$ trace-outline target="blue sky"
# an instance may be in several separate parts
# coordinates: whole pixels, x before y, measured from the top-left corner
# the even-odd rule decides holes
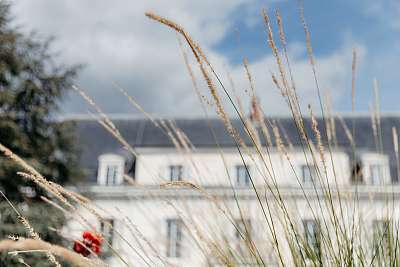
[[[77,80],[77,84],[86,90],[105,111],[111,113],[137,113],[127,101],[112,88],[113,81],[120,84],[150,112],[165,115],[199,115],[201,111],[182,60],[175,34],[164,27],[148,20],[143,15],[144,11],[152,10],[179,23],[187,29],[208,54],[219,73],[223,76],[228,72],[232,75],[244,102],[248,103],[245,91],[248,86],[241,63],[243,54],[249,58],[258,93],[268,114],[287,114],[283,101],[272,84],[267,71],[277,71],[266,41],[265,29],[261,18],[261,9],[266,6],[271,16],[278,7],[282,14],[292,60],[296,81],[303,106],[308,104],[317,105],[315,90],[305,51],[304,33],[299,16],[298,1],[278,0],[214,0],[195,1],[173,0],[167,2],[152,0],[135,1],[121,0],[112,1],[98,0],[95,7],[91,1],[65,0],[55,3],[51,0],[24,1],[16,0],[13,10],[18,22],[25,31],[35,30],[42,36],[56,36],[53,50],[61,52],[60,60],[67,64],[84,63],[86,67]],[[351,54],[354,46],[358,52],[357,92],[356,111],[366,112],[373,99],[372,81],[375,77],[379,81],[382,111],[398,112],[397,100],[400,96],[397,79],[398,60],[400,56],[400,2],[393,0],[378,1],[366,0],[345,0],[327,1],[303,0],[305,14],[311,33],[312,43],[317,62],[317,69],[323,90],[329,89],[332,93],[335,111],[346,112],[351,110]],[[66,114],[87,112],[88,107],[78,96],[71,94],[63,104],[63,110]],[[207,97],[207,89],[203,82],[202,91]]]
[[[400,96],[397,79],[397,63],[400,58],[399,48],[400,28],[391,24],[398,18],[389,17],[400,13],[400,5],[390,1],[382,1],[382,7],[387,11],[393,8],[392,15],[388,13],[386,18],[379,12],[384,10],[369,11],[368,1],[355,1],[338,0],[334,1],[304,1],[305,16],[311,32],[313,49],[316,57],[329,55],[344,43],[349,42],[362,45],[368,51],[366,56],[363,60],[358,62],[357,81],[357,111],[368,111],[370,102],[374,100],[372,85],[374,77],[378,80],[383,111],[399,111],[398,100]],[[241,48],[251,62],[270,53],[266,43],[265,29],[260,15],[257,19],[257,24],[249,26],[244,19],[238,19],[233,26],[233,30],[215,48],[226,56],[234,64],[241,64]],[[268,10],[270,15],[277,9],[282,13],[287,38],[289,43],[295,42],[304,43],[305,39],[303,28],[300,20],[298,4],[292,1],[285,1],[270,5]],[[351,84],[348,79],[347,89],[349,94],[343,94],[334,107],[339,111],[351,111]],[[351,72],[351,65],[346,66],[349,75]],[[238,41],[238,32],[240,37],[240,45]],[[305,52],[302,57],[306,57]]]

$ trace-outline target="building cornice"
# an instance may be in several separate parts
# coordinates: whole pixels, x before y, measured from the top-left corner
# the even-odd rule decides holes
[[[257,198],[253,188],[237,188],[233,189],[228,187],[211,187],[201,188],[201,190],[184,188],[161,188],[157,186],[131,186],[127,185],[119,186],[105,186],[93,185],[91,186],[82,186],[71,189],[89,197],[91,200],[133,200],[140,199],[144,200],[165,199],[200,199],[215,198],[227,200],[237,198],[243,200],[247,199],[249,200]],[[331,189],[330,194],[334,200],[340,197],[347,200],[356,197],[360,200],[379,201],[396,200],[400,199],[400,185],[378,186],[358,185],[360,186],[344,186],[337,189]],[[287,186],[276,189],[270,189],[263,187],[257,188],[257,192],[261,198],[273,199],[277,197],[278,193],[285,200],[305,200],[305,196],[310,200],[319,199],[327,195],[326,189],[320,188],[305,188]]]

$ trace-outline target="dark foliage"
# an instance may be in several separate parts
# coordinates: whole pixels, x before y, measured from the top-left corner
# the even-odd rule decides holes
[[[10,24],[10,5],[6,2],[1,0],[0,5],[0,142],[27,161],[49,180],[63,184],[79,177],[79,172],[77,168],[77,154],[72,122],[58,122],[52,117],[58,109],[60,102],[70,87],[78,68],[55,64],[55,55],[49,52],[50,41],[42,41],[33,34],[28,36],[23,34]],[[29,207],[28,218],[44,240],[59,244],[62,240],[54,232],[50,231],[49,227],[60,229],[65,221],[64,215],[48,205],[39,201],[39,197],[46,194],[31,182],[18,176],[15,171],[21,171],[21,168],[1,155],[0,160],[0,189],[10,200],[19,205],[23,203]],[[15,234],[26,236],[26,229],[18,222],[10,207],[0,198],[0,240],[10,235]],[[15,266],[12,257],[3,253],[0,258],[0,266]],[[36,255],[28,262],[33,266],[47,266],[45,261],[34,262],[44,255]]]

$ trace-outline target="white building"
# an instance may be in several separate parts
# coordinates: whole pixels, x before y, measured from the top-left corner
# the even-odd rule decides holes
[[[280,118],[278,126],[285,146],[284,151],[275,146],[266,147],[264,140],[261,153],[254,149],[239,120],[232,122],[250,149],[241,149],[242,159],[233,140],[220,120],[180,119],[175,121],[178,128],[187,136],[186,146],[177,149],[170,137],[148,120],[121,118],[113,120],[121,134],[136,151],[136,157],[127,152],[114,137],[95,120],[87,119],[77,119],[77,129],[81,150],[81,163],[86,171],[86,179],[76,188],[91,199],[103,217],[103,221],[82,211],[86,218],[101,231],[118,255],[111,258],[112,266],[164,266],[168,264],[176,266],[223,266],[223,253],[230,248],[240,252],[244,232],[250,235],[266,266],[278,266],[278,258],[272,244],[268,222],[275,221],[275,231],[285,264],[290,267],[292,259],[282,223],[282,210],[277,199],[282,199],[288,214],[308,242],[312,243],[321,221],[328,222],[333,209],[345,229],[356,218],[356,225],[362,225],[362,235],[371,235],[373,228],[398,220],[400,188],[397,184],[398,172],[392,133],[392,127],[400,127],[400,116],[386,116],[381,119],[380,134],[375,136],[369,116],[344,119],[350,127],[355,122],[355,151],[341,124],[337,120],[331,148],[324,142],[325,165],[321,159],[317,148],[313,154],[302,145],[297,131],[291,118]],[[70,225],[71,231],[78,234],[86,228],[75,220]],[[239,256],[238,266],[256,266],[255,262],[242,262],[246,257]],[[169,184],[177,181],[183,181],[191,184]],[[326,225],[326,232],[335,231]],[[306,119],[307,128],[311,123]]]

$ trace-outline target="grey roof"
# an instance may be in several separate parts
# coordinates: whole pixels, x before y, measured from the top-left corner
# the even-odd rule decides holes
[[[93,179],[96,175],[98,156],[105,153],[126,153],[118,141],[109,133],[94,119],[80,119],[76,121],[76,130],[81,153],[80,158],[81,166],[87,170],[87,175],[89,180]],[[214,132],[216,139],[220,146],[227,147],[235,147],[234,141],[228,133],[224,125],[219,118],[207,119],[177,119],[173,121],[188,137],[195,147],[214,147],[216,142],[212,132]],[[124,138],[134,147],[173,147],[173,143],[167,135],[154,125],[148,119],[118,119],[113,121]],[[348,116],[343,119],[352,132],[354,123],[356,146],[358,150],[363,150],[376,151],[376,146],[372,128],[371,117],[367,116]],[[392,127],[396,127],[400,132],[400,116],[396,115],[383,115],[381,118],[382,140],[383,152],[389,154],[392,160],[390,161],[393,173],[397,165],[394,158],[392,131]],[[281,128],[283,141],[286,141],[283,132],[286,132],[292,144],[299,146],[301,145],[301,140],[292,118],[276,117],[278,118],[268,118],[268,121],[276,120]],[[339,119],[335,119],[336,129],[336,135],[339,147],[346,149],[350,148],[350,143],[340,122]],[[242,122],[238,119],[233,119],[232,123],[247,144],[251,144],[251,141],[246,134]],[[309,118],[305,118],[305,127],[310,135],[311,139],[315,139],[311,129],[311,122]],[[318,118],[318,125],[325,142],[325,127],[322,119]]]

